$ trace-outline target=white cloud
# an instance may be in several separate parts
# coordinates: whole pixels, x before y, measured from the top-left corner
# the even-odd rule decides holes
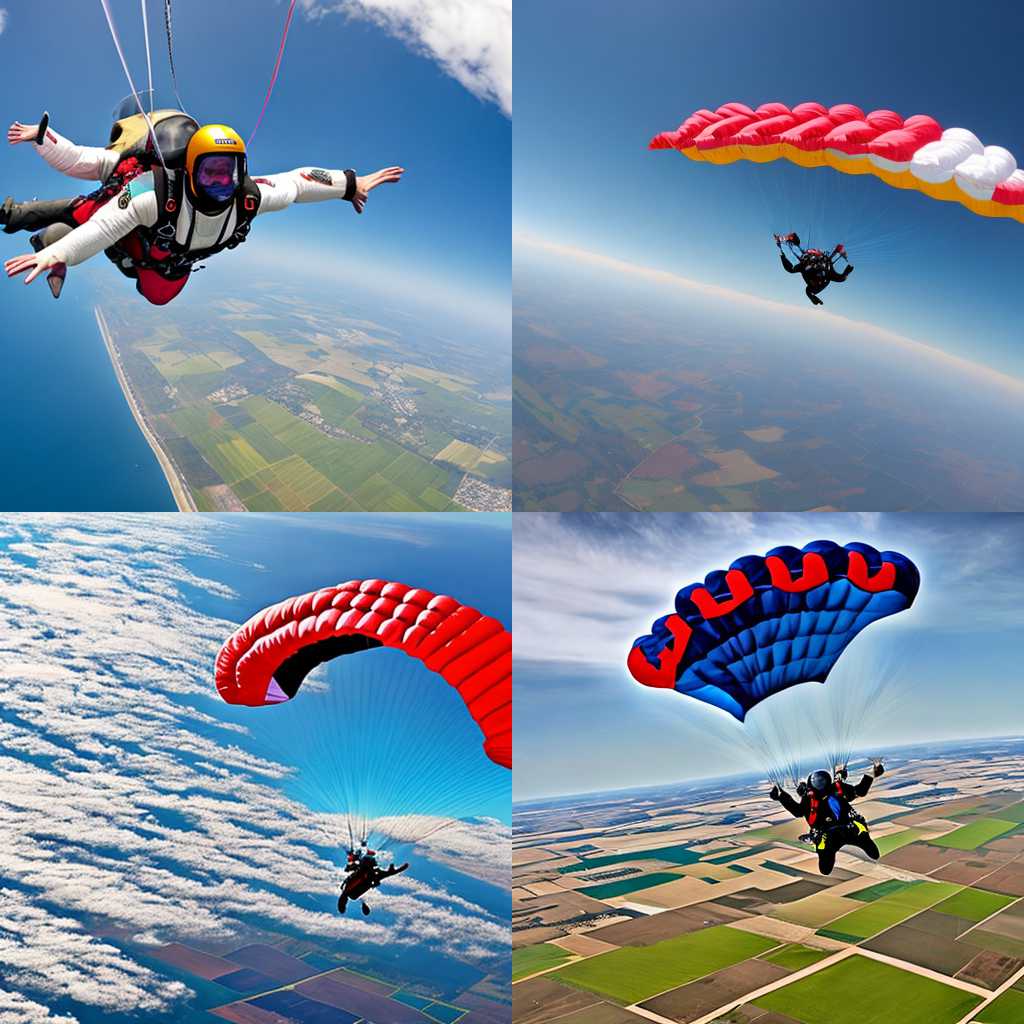
[[[8,15],[8,11],[4,8],[0,8],[0,34],[2,34],[6,28]]]
[[[111,1013],[130,1005],[166,1011],[187,995],[187,989],[130,960],[131,943],[247,941],[267,927],[331,944],[349,938],[399,946],[426,943],[457,958],[487,960],[507,953],[509,923],[466,900],[402,874],[375,896],[375,916],[342,918],[332,911],[340,873],[324,855],[344,829],[338,816],[312,812],[278,788],[292,769],[248,752],[244,726],[220,722],[210,670],[219,644],[234,625],[197,611],[181,599],[182,588],[231,597],[223,583],[196,575],[183,563],[186,555],[216,556],[216,538],[236,527],[230,521],[178,515],[0,517],[0,781],[0,905],[0,974],[9,991],[0,991],[0,1022],[67,1022],[35,1009],[63,996]],[[510,843],[504,825],[460,822],[438,831],[423,853],[458,868],[471,855],[497,880]],[[110,928],[126,939],[128,953],[101,938]]]
[[[371,21],[440,65],[443,70],[481,100],[497,103],[509,118],[512,110],[512,0],[342,0],[335,2],[304,0],[304,7],[309,17],[323,17],[334,12]]]

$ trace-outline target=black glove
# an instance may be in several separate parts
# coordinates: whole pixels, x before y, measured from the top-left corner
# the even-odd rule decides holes
[[[770,791],[769,795],[772,800],[776,801],[780,800],[782,791],[778,785],[773,785]]]
[[[806,795],[807,789],[807,782],[801,781],[797,786],[797,793],[801,798]]]
[[[873,776],[877,778],[883,775],[885,770],[883,765],[880,762],[873,765]]]

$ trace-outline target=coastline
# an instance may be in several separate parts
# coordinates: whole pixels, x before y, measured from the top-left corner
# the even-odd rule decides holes
[[[95,307],[94,312],[99,330],[102,337],[121,389],[137,424],[157,459],[179,512],[195,512],[197,509],[190,492],[172,462],[149,427],[135,399],[120,363],[118,355],[104,317],[99,307]]]

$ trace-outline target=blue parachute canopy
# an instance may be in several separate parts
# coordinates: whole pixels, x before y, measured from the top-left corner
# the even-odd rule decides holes
[[[763,557],[751,555],[735,560],[727,571],[718,570],[677,592],[674,614],[657,619],[650,633],[635,640],[627,661],[632,676],[647,686],[669,688],[726,710],[741,721],[750,709],[769,696],[805,681],[824,682],[841,654],[859,632],[874,621],[910,608],[920,586],[920,573],[912,561],[898,552],[880,552],[861,542],[842,546],[830,541],[815,541],[799,549],[788,546],[775,548]]]

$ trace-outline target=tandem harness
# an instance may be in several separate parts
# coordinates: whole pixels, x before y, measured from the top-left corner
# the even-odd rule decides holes
[[[808,790],[810,808],[806,819],[811,830],[800,838],[800,840],[814,846],[818,850],[826,849],[829,835],[839,830],[849,834],[862,834],[868,831],[867,823],[863,816],[854,811],[845,796],[841,780],[835,779],[835,796],[831,795],[822,800],[817,797],[812,790]],[[816,825],[820,809],[824,803],[832,813],[835,824],[823,827]],[[844,811],[836,797],[845,799],[845,820],[840,820],[840,815]]]
[[[182,202],[184,185],[182,173],[157,166],[150,169],[158,207],[158,219],[152,227],[138,229],[104,252],[126,276],[136,278],[139,270],[150,270],[168,280],[179,280],[187,277],[196,264],[226,249],[233,249],[246,240],[253,220],[258,214],[261,196],[257,184],[246,174],[235,197],[235,226],[231,234],[218,240],[214,245],[198,250],[190,250],[189,245],[195,225],[194,218],[188,236],[182,244],[177,241],[177,221]],[[122,170],[120,165],[103,191],[114,185],[114,178],[119,178],[123,189],[117,201],[125,205],[131,201],[131,182],[144,171],[141,167],[127,178],[117,172]],[[225,218],[225,228],[231,219]]]

